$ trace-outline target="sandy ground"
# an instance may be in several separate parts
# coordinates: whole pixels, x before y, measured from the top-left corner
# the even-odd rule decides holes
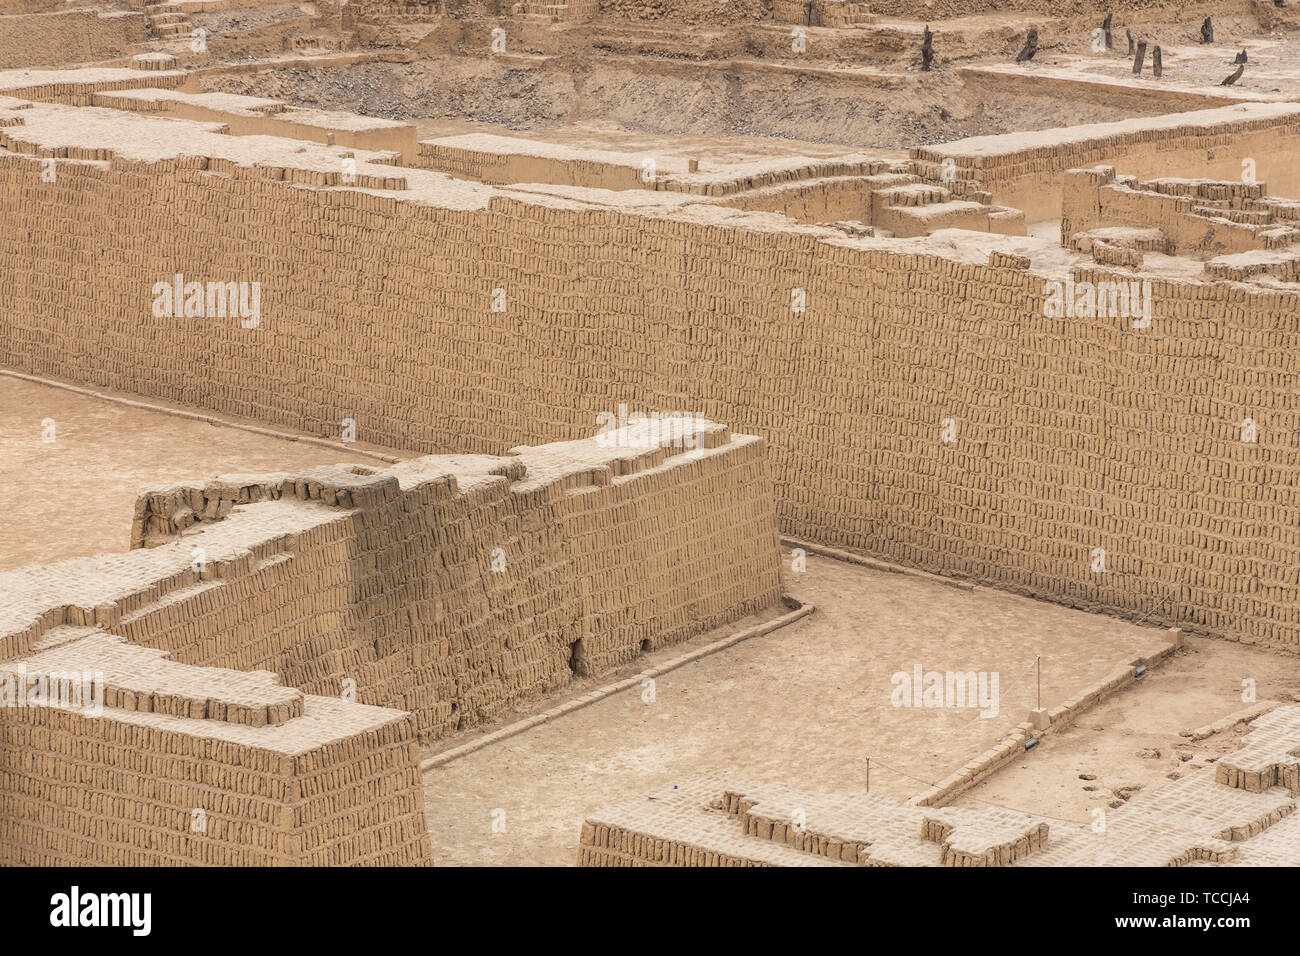
[[[964,591],[918,577],[880,572],[826,558],[809,557],[807,572],[787,575],[788,592],[818,606],[811,617],[670,672],[657,681],[653,703],[630,690],[439,767],[426,774],[426,807],[436,863],[467,865],[570,865],[576,858],[576,840],[584,815],[598,807],[671,784],[674,777],[706,769],[733,772],[738,780],[791,782],[811,789],[842,790],[863,787],[866,755],[873,755],[872,790],[905,796],[918,792],[988,747],[1026,716],[1035,699],[1034,655],[1051,649],[1043,665],[1043,703],[1059,703],[1122,662],[1160,644],[1160,632],[991,590]],[[999,713],[984,719],[975,709],[895,707],[891,702],[894,672],[911,672],[917,663],[928,671],[996,671],[999,675]],[[493,831],[494,811],[504,811],[505,832]]]
[[[611,123],[592,120],[553,130],[531,132],[521,137],[578,149],[603,150],[699,160],[709,168],[791,157],[837,158],[852,148],[840,144],[817,143],[793,139],[776,139],[740,135],[720,136],[651,134],[621,127]],[[423,119],[415,122],[420,139],[479,133],[512,136],[523,135],[500,124],[477,123],[459,119]],[[907,159],[907,150],[888,149],[854,150],[882,159]]]
[[[1004,11],[937,22],[934,71],[919,73],[919,35],[927,21],[886,18],[863,28],[818,32],[800,55],[745,32],[774,25],[695,28],[667,21],[653,25],[619,21],[602,30],[573,23],[542,44],[515,36],[512,59],[480,56],[464,36],[413,47],[428,57],[412,63],[383,63],[203,76],[202,88],[281,98],[293,104],[351,111],[438,127],[426,135],[515,130],[554,137],[567,145],[620,148],[590,134],[597,123],[654,137],[763,137],[900,150],[967,137],[1155,115],[1170,111],[1167,104],[1127,95],[1109,100],[1098,90],[1085,97],[1051,88],[966,86],[961,67],[987,65],[1132,81],[1125,31],[1163,47],[1166,75],[1152,88],[1214,88],[1232,70],[1231,59],[1243,45],[1251,51],[1251,64],[1237,88],[1248,96],[1294,95],[1300,91],[1300,48],[1283,33],[1269,34],[1261,24],[1269,19],[1234,11],[1215,18],[1216,44],[1198,44],[1200,14],[1192,10],[1170,22],[1171,10],[1115,10],[1114,52],[1093,53],[1093,34],[1105,13],[1098,10],[1094,26],[1072,25],[1028,11]],[[415,44],[432,26],[389,24],[380,44]],[[1030,25],[1044,31],[1038,55],[1024,68],[1013,63]],[[771,72],[773,66],[803,72]]]
[[[1189,638],[1187,648],[1131,686],[1080,717],[1073,725],[1058,735],[1049,735],[1023,758],[952,801],[955,806],[1001,805],[1059,819],[1088,823],[1093,808],[1114,806],[1213,761],[1236,748],[1244,729],[1227,730],[1197,743],[1180,734],[1251,706],[1243,700],[1243,680],[1254,679],[1256,699],[1293,703],[1300,691],[1300,659],[1210,638]]]
[[[5,518],[0,525],[0,570],[82,555],[126,551],[137,493],[183,479],[212,477],[224,473],[272,472],[350,461],[346,451],[266,436],[131,407],[58,388],[0,375],[0,504]],[[54,441],[43,441],[44,421],[54,422]],[[374,462],[363,456],[354,460]]]
[[[971,136],[1115,120],[1168,111],[1154,103],[1149,110],[1082,103],[1049,90],[1042,95],[1007,89],[996,96],[968,92],[956,71],[939,70],[906,89],[884,88],[853,80],[754,71],[652,68],[637,59],[561,58],[525,68],[468,57],[443,57],[406,64],[386,63],[203,76],[201,89],[277,98],[299,106],[349,110],[366,115],[417,122],[431,134],[523,131],[569,145],[620,148],[599,133],[599,125],[658,137],[745,138],[766,137],[812,143],[899,150]],[[656,141],[653,152],[662,152],[665,144]]]
[[[1235,70],[1234,57],[1244,48],[1248,53],[1247,69],[1233,87],[1247,93],[1300,95],[1300,45],[1294,41],[1246,35],[1233,44],[1227,31],[1216,27],[1216,44],[1200,45],[1188,38],[1166,32],[1166,41],[1157,36],[1150,43],[1162,43],[1163,66],[1162,85],[1201,88],[1217,86]],[[1126,40],[1121,32],[1116,39],[1118,50],[1113,56],[1092,58],[1077,63],[1084,71],[1118,79],[1131,79],[1132,58],[1126,55]],[[1143,71],[1144,78],[1152,79],[1150,47]]]

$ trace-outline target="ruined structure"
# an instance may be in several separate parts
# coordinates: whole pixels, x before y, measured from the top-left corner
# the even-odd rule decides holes
[[[19,700],[48,673],[100,674],[98,708],[0,707],[0,863],[408,864],[432,861],[420,764],[445,740],[499,727],[567,689],[628,676],[642,656],[779,615],[795,566],[811,548],[1169,629],[1300,655],[1300,536],[1295,533],[1300,407],[1293,401],[1300,294],[1300,17],[1290,6],[1171,3],[1139,15],[1054,0],[930,4],[923,24],[905,2],[653,3],[265,3],[198,0],[61,4],[0,0],[0,369],[15,379],[338,450],[333,464],[207,475],[141,488],[119,551],[0,571],[0,672]],[[647,807],[636,800],[583,828],[581,863],[1082,864],[1087,840],[1032,816],[789,787],[747,788],[717,777]],[[1235,856],[1222,832],[1281,819],[1296,795],[1283,760],[1277,778],[1188,776],[1141,814],[1130,808],[1104,862],[1251,862],[1257,835]],[[1151,817],[1219,800],[1228,808],[1139,851]],[[793,800],[824,821],[807,836],[775,828]],[[1252,734],[1293,733],[1282,708]],[[1137,666],[1125,659],[1105,693],[1130,686]],[[18,506],[62,512],[24,485]],[[80,521],[108,520],[88,493]]]
[[[1300,787],[1300,763],[1293,752],[1300,743],[1300,707],[1287,707],[1261,717],[1239,751],[1223,759],[1216,770],[1202,770],[1113,813],[1103,832],[991,807],[933,808],[866,794],[818,794],[778,784],[742,785],[702,780],[595,814],[582,825],[580,866],[948,866],[971,867],[1026,866],[1300,866],[1300,816],[1293,816]]]
[[[1259,196],[1294,193],[1300,105],[1254,103],[1136,123],[958,142],[921,150],[886,173],[877,162],[842,160],[814,188],[730,186],[726,172],[673,174],[663,189],[592,192],[590,185],[512,189],[394,164],[390,153],[223,132],[209,124],[114,109],[13,102],[4,114],[3,213],[13,223],[4,252],[28,280],[10,290],[11,324],[0,361],[23,372],[108,386],[327,436],[348,418],[368,441],[427,452],[499,453],[515,442],[579,438],[606,408],[688,409],[769,440],[783,532],[1051,598],[1198,628],[1295,651],[1297,642],[1286,570],[1300,563],[1298,547],[1247,530],[1267,513],[1247,503],[1289,497],[1288,470],[1275,482],[1215,480],[1212,459],[1245,468],[1266,447],[1239,441],[1240,420],[1253,416],[1267,435],[1292,435],[1275,390],[1291,360],[1285,351],[1203,351],[1197,369],[1224,413],[1187,422],[1196,439],[1158,429],[1116,430],[1126,413],[1152,422],[1179,415],[1185,397],[1178,379],[1148,376],[1190,340],[1221,337],[1212,315],[1250,342],[1297,314],[1294,290],[1225,283],[1210,265],[1198,275],[1149,273],[1151,328],[1131,328],[1106,316],[1050,315],[1052,284],[1128,280],[1086,255],[1063,267],[1052,242],[1003,238],[1008,206],[1076,215],[1064,192],[1074,168],[1103,162],[1137,176],[1214,175],[1254,158]],[[261,275],[259,329],[179,304],[154,316],[157,282],[243,281]],[[1207,250],[1229,254],[1288,240],[1293,205],[1271,198],[1215,224]],[[196,231],[164,248],[155,243],[178,202],[215,224],[238,210],[242,241],[231,246],[222,228]],[[1176,249],[1190,241],[1152,209],[1115,212],[1124,186],[1104,187],[1101,213],[1068,227],[1071,236],[1125,216],[1168,229]],[[1244,568],[1227,574],[1213,550],[1183,546],[1209,520],[1230,522]],[[791,220],[850,215],[919,240],[881,239]],[[348,368],[290,392],[283,376],[311,356],[317,369]],[[1062,376],[1109,395],[1104,405],[1054,387]],[[81,209],[137,208],[139,213],[93,226]],[[424,354],[467,360],[472,389]],[[1204,203],[1187,196],[1186,232],[1210,226]],[[928,240],[923,234],[958,223],[997,231]],[[85,263],[93,280],[63,288],[64,262]],[[40,179],[41,157],[63,152],[56,183]],[[458,144],[428,144],[420,159],[463,156]],[[1228,140],[1222,159],[1205,169],[1204,144]],[[1009,347],[1044,364],[991,363]],[[1089,570],[1094,547],[1112,556],[1106,577]],[[949,307],[955,296],[981,305],[983,321]],[[953,448],[937,440],[944,418],[961,426]],[[1236,362],[1273,371],[1237,385]],[[802,168],[759,176],[760,183],[804,178]],[[845,341],[845,348],[817,351],[810,335]],[[1050,344],[1066,335],[1086,348],[1059,352]],[[1134,362],[1117,366],[1108,356],[1120,343]],[[382,257],[396,281],[371,282]],[[1258,600],[1256,588],[1281,589],[1276,600]],[[286,246],[299,258],[290,272],[281,261]],[[629,339],[630,330],[650,327],[662,334]],[[204,376],[176,375],[176,367],[204,368]],[[639,253],[615,254],[633,236]],[[586,309],[610,317],[592,327]],[[1205,503],[1172,511],[1171,500]]]
[[[1,752],[9,797],[0,850],[6,863],[403,863],[427,861],[429,851],[418,787],[416,742],[479,724],[580,674],[604,673],[649,649],[677,642],[775,603],[779,594],[770,483],[760,441],[708,423],[679,426],[674,437],[613,428],[598,439],[515,450],[511,456],[420,457],[385,470],[345,465],[288,475],[232,476],[144,493],[136,506],[134,551],[0,573],[6,604],[0,623],[8,706],[0,709]],[[86,695],[65,709],[26,705],[27,695],[51,698],[53,682],[86,679]],[[98,768],[91,780],[63,779],[51,801],[48,779],[60,754]],[[181,825],[193,812],[206,824],[193,834]]]

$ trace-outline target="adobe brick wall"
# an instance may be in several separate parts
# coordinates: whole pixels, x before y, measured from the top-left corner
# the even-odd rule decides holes
[[[234,136],[264,135],[286,137],[361,149],[399,152],[404,163],[417,152],[417,139],[414,124],[340,112],[298,108],[265,98],[217,93],[180,93],[172,89],[153,87],[95,94],[91,105],[226,125]]]
[[[147,40],[145,19],[142,14],[123,12],[75,11],[35,14],[4,15],[0,9],[0,68],[77,63],[113,59],[124,55]]]
[[[1064,175],[1070,170],[1104,164],[1141,179],[1180,176],[1225,180],[1241,180],[1244,160],[1253,160],[1255,180],[1268,183],[1272,195],[1300,196],[1300,166],[1294,158],[1300,153],[1300,106],[1293,104],[1246,103],[1235,106],[1114,122],[1021,133],[975,137],[911,150],[919,173],[956,191],[979,190],[987,192],[994,203],[1022,209],[1028,222],[1060,216]],[[952,160],[953,183],[943,179],[944,159]]]
[[[1061,230],[1062,243],[1067,246],[1074,234],[1099,227],[1118,226],[1156,227],[1166,240],[1165,253],[1233,255],[1255,250],[1284,249],[1300,238],[1300,232],[1293,229],[1294,220],[1278,220],[1273,213],[1278,205],[1289,206],[1291,202],[1266,196],[1266,183],[1177,179],[1140,182],[1133,177],[1117,177],[1114,167],[1096,167],[1090,170],[1069,170],[1064,177]]]
[[[1093,0],[930,0],[924,6],[923,18],[933,23],[981,14],[1015,14],[1036,15],[1048,18],[1069,18],[1096,19],[1099,25],[1105,14]],[[1162,19],[1191,19],[1197,12],[1227,15],[1230,11],[1244,16],[1252,11],[1251,5],[1244,0],[1157,0],[1142,4],[1140,13],[1144,21],[1158,21]],[[913,0],[860,0],[857,6],[864,12],[887,17],[915,20],[920,12]]]
[[[636,165],[581,157],[579,149],[553,148],[555,157],[494,150],[490,148],[499,137],[462,136],[422,141],[410,164],[492,184],[531,183],[553,183],[614,190],[647,188]],[[483,148],[473,148],[478,141],[483,141]]]
[[[417,742],[487,721],[582,674],[595,674],[770,606],[779,599],[779,550],[763,442],[710,423],[694,423],[682,437],[632,446],[635,433],[616,430],[599,439],[519,449],[508,457],[455,456],[414,459],[381,471],[355,466],[317,468],[290,475],[234,476],[147,492],[138,500],[134,550],[0,573],[0,681],[8,681],[0,706],[0,863],[142,865],[189,863],[242,865],[409,864],[429,862]],[[23,706],[12,686],[24,675],[102,674],[101,711]],[[191,828],[196,810],[207,820],[201,832]]]
[[[1152,278],[1154,326],[1136,331],[1123,319],[1047,318],[1044,282],[1061,275],[959,261],[940,242],[857,239],[736,210],[663,211],[582,205],[457,182],[441,200],[291,187],[250,170],[215,176],[191,161],[68,165],[55,184],[41,183],[30,158],[0,158],[0,211],[14,227],[0,238],[10,335],[0,339],[0,365],[109,386],[326,435],[352,417],[362,439],[397,447],[498,454],[515,441],[547,441],[589,434],[599,412],[618,407],[692,410],[768,440],[781,529],[790,535],[1068,603],[1296,651],[1300,648],[1300,539],[1291,533],[1300,414],[1291,400],[1298,296],[1226,283]],[[262,278],[264,320],[259,330],[207,318],[154,319],[148,312],[150,283],[177,272],[201,278]],[[1258,422],[1260,442],[1240,442],[1240,421]],[[958,424],[958,442],[938,441],[944,417]],[[1106,573],[1090,571],[1094,548],[1108,552]],[[795,288],[807,290],[807,312],[790,311]],[[493,288],[506,290],[506,312],[490,311]],[[431,173],[404,169],[415,193]]]
[[[432,862],[411,716],[327,698],[305,697],[306,713],[273,727],[254,728],[208,717],[191,717],[151,711],[147,694],[126,708],[111,705],[98,714],[46,707],[0,707],[0,865],[417,865]],[[206,673],[196,668],[181,668],[195,673],[190,683],[196,694],[206,693]],[[16,672],[18,661],[0,662],[0,676]],[[88,669],[101,666],[91,652],[79,658]]]
[[[55,625],[98,623],[131,643],[192,667],[274,671],[285,684],[305,693],[337,698],[353,685],[358,702],[412,712],[415,736],[429,739],[500,717],[511,707],[569,683],[573,675],[605,673],[647,650],[686,640],[779,601],[779,550],[763,442],[709,424],[696,448],[606,449],[593,440],[518,450],[511,458],[430,457],[362,476],[343,468],[313,469],[296,475],[232,478],[147,492],[137,504],[138,541],[155,547],[21,570],[0,577],[16,604],[9,627],[0,619],[0,655],[26,655]]]

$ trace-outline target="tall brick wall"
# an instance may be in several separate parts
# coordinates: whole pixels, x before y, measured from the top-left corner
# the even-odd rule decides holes
[[[0,15],[0,68],[34,67],[115,59],[143,46],[148,37],[145,20],[141,14],[124,12],[105,13],[89,10],[25,15]]]
[[[336,698],[352,687],[362,703],[412,712],[415,734],[424,740],[500,717],[514,706],[568,683],[574,674],[603,674],[649,649],[676,643],[775,604],[779,598],[778,551],[770,480],[762,441],[710,424],[695,448],[618,449],[587,442],[518,449],[517,457],[424,457],[366,476],[344,469],[316,469],[293,476],[249,477],[167,488],[141,496],[136,527],[157,548],[63,562],[0,579],[32,616],[67,602],[92,607],[94,619],[134,645],[161,651],[184,666],[274,671],[286,685],[310,694]],[[149,589],[106,602],[101,590],[142,573],[154,582]],[[14,632],[0,651],[21,655],[42,638],[41,627]],[[88,587],[90,597],[63,596]]]
[[[761,440],[709,423],[693,423],[680,445],[579,442],[519,449],[509,457],[417,458],[382,472],[354,465],[178,485],[141,495],[134,550],[0,573],[0,823],[0,864],[198,865],[417,864],[429,861],[417,741],[481,723],[580,675],[603,673],[650,649],[681,641],[777,603],[779,558],[770,483]],[[99,674],[98,708],[36,706],[19,687],[40,675],[55,680]]]
[[[781,527],[786,533],[1064,601],[1295,650],[1300,539],[1291,532],[1300,413],[1290,388],[1299,301],[1292,293],[1189,281],[1153,280],[1153,328],[1135,331],[1125,319],[1045,318],[1045,275],[949,259],[936,243],[856,240],[734,211],[655,215],[495,193],[451,208],[353,192],[291,188],[264,178],[213,176],[189,162],[69,167],[55,184],[41,183],[28,159],[2,158],[0,209],[13,228],[0,238],[7,269],[0,286],[13,314],[0,346],[0,365],[139,392],[327,435],[353,417],[360,438],[413,449],[498,453],[515,440],[551,440],[589,433],[599,413],[618,406],[692,410],[769,440]],[[251,332],[232,322],[149,316],[149,286],[170,274],[263,281],[263,326]],[[1249,415],[1259,423],[1260,443],[1239,442],[1240,421]],[[955,420],[958,441],[939,442],[943,418]],[[1107,550],[1107,571],[1090,570],[1094,548]],[[807,312],[790,311],[795,288],[807,292]],[[506,291],[505,312],[490,310],[495,288]]]

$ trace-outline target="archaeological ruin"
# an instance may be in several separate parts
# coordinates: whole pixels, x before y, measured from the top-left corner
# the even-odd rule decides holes
[[[1077,0],[657,0],[308,0],[0,0],[0,726],[0,866],[1251,867],[1300,865],[1300,252],[1300,0],[1160,0],[1127,8]]]

